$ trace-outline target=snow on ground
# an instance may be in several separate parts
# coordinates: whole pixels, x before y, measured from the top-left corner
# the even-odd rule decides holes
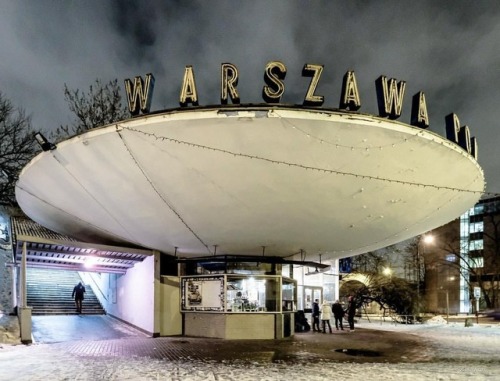
[[[17,316],[12,316],[4,314],[0,310],[0,348],[2,347],[2,343],[7,344],[20,344],[21,342],[20,340],[19,325]]]
[[[375,363],[327,362],[315,364],[254,363],[250,366],[237,362],[220,363],[201,361],[168,361],[137,357],[90,357],[80,357],[66,353],[49,344],[43,344],[27,346],[21,345],[0,344],[0,380],[172,380],[235,380],[239,381],[252,380],[306,380],[310,381],[339,379],[343,381],[358,380],[476,380],[500,380],[500,324],[484,324],[467,327],[462,323],[431,322],[419,325],[398,325],[376,322],[361,321],[357,327],[364,328],[399,331],[421,336],[429,342],[429,351],[434,355],[432,362],[391,364],[383,363]]]
[[[424,324],[414,324],[410,325],[400,324],[390,324],[377,322],[369,323],[365,321],[360,325],[365,328],[388,330],[404,332],[417,335],[426,339],[436,347],[436,352],[435,357],[441,360],[454,361],[461,359],[478,362],[494,362],[500,370],[500,324],[492,320],[490,324],[474,324],[470,327],[465,327],[464,322],[447,324],[445,320],[439,316],[428,321]]]

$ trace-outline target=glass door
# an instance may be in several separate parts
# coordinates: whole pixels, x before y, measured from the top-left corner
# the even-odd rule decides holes
[[[312,304],[317,298],[320,305],[322,302],[323,288],[321,287],[308,286],[304,286],[303,300],[303,304],[304,312],[307,313],[311,313],[312,308]]]

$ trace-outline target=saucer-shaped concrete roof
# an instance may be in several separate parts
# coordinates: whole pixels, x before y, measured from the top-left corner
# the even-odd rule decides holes
[[[84,241],[105,244],[132,244],[188,258],[218,254],[290,256],[302,251],[309,258],[333,259],[363,253],[405,240],[451,221],[473,206],[480,198],[485,185],[483,172],[475,159],[460,147],[435,133],[395,121],[356,113],[275,106],[194,108],[147,115],[92,130],[59,143],[56,149],[40,153],[22,170],[16,189],[16,197],[22,209],[31,219],[52,230]]]

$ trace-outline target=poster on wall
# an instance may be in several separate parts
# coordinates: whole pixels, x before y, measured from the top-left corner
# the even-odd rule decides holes
[[[190,278],[182,278],[182,295],[181,306],[182,310],[191,311],[223,311],[224,305],[224,279],[221,277],[194,277]]]
[[[11,248],[11,241],[9,233],[10,229],[9,222],[9,217],[6,215],[1,211],[0,212],[0,247],[5,250],[10,250]]]

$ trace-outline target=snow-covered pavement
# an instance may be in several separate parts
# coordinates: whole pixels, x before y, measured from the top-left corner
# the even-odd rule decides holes
[[[0,344],[0,380],[239,380],[343,380],[500,380],[500,325],[492,323],[465,327],[463,323],[448,324],[441,322],[418,325],[397,325],[363,321],[358,324],[358,328],[363,328],[398,331],[424,338],[430,344],[425,350],[432,360],[424,362],[406,362],[403,357],[400,363],[373,363],[335,362],[302,363],[290,364],[284,363],[254,362],[250,364],[244,361],[222,362],[192,360],[188,358],[183,361],[172,361],[138,357],[121,356],[107,357],[90,356],[84,357],[68,353],[62,350],[62,346],[43,344],[27,346],[19,345]]]

